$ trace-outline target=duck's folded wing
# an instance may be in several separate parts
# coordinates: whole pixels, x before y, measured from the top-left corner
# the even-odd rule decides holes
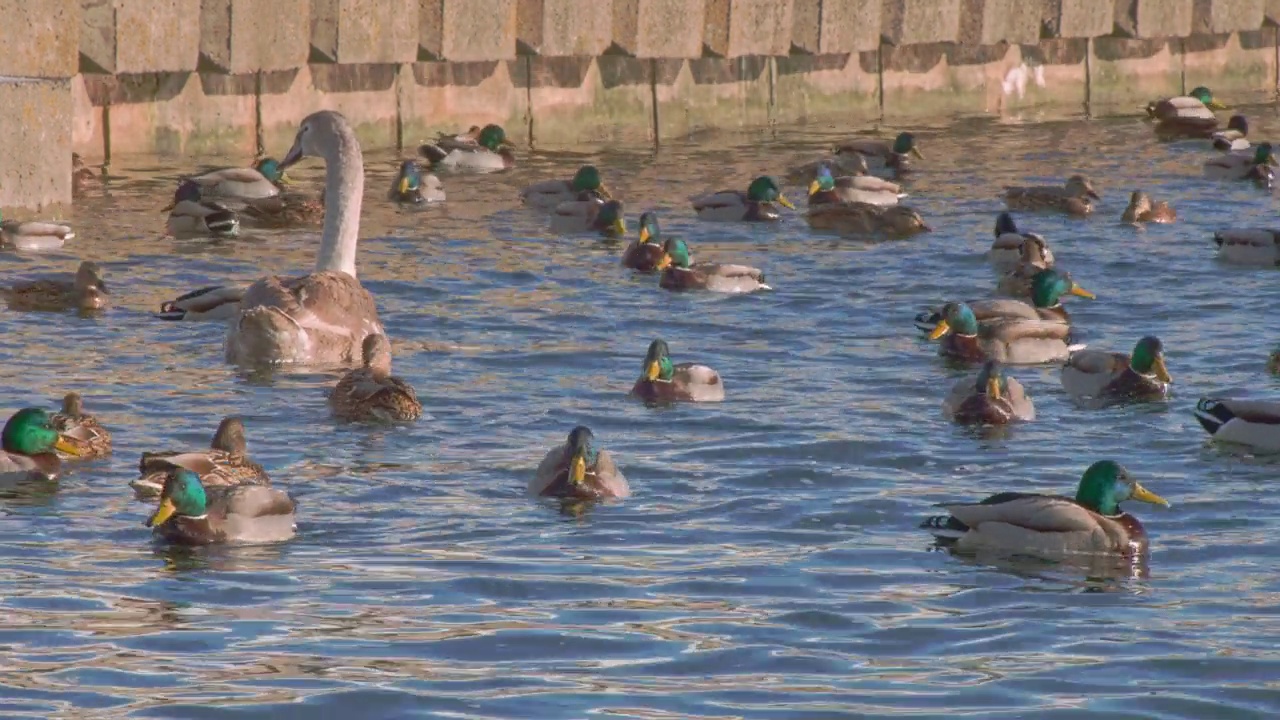
[[[743,192],[731,190],[723,190],[691,198],[694,210],[699,210],[709,208],[743,206],[747,201],[747,196]]]
[[[543,194],[571,193],[572,189],[568,183],[562,180],[547,180],[534,183],[528,186],[522,190],[522,196],[526,197]]]
[[[971,528],[980,528],[983,523],[1002,523],[1042,532],[1068,532],[1091,531],[1099,526],[1094,514],[1071,499],[1059,496],[1017,493],[1001,493],[979,503],[941,505],[951,515]]]
[[[28,235],[55,236],[69,239],[74,236],[71,227],[60,224],[35,221],[23,222],[18,225],[18,230],[21,234]]]
[[[567,472],[567,443],[562,443],[551,449],[540,463],[528,485],[528,493],[535,495],[539,495],[561,475]]]
[[[265,277],[248,288],[241,302],[241,313],[260,307],[270,307],[280,310],[302,325],[331,331],[348,333],[359,328],[368,332],[381,332],[381,327],[377,320],[376,305],[371,295],[354,277],[342,272],[323,271],[296,278]]]
[[[888,143],[882,140],[865,138],[863,139],[854,139],[841,143],[838,148],[840,153],[855,152],[864,155],[886,156],[891,153],[891,148]]]
[[[754,267],[739,264],[699,263],[693,269],[702,270],[710,274],[728,278],[750,278],[756,280],[761,280],[764,274],[762,270]]]
[[[609,450],[600,450],[596,465],[596,474],[606,495],[616,498],[624,498],[630,495],[629,485],[624,475],[617,467]]]
[[[296,511],[296,501],[282,490],[260,485],[240,485],[221,491],[221,497],[213,501],[222,503],[228,515],[234,514],[246,518],[261,518],[290,515]]]
[[[1019,300],[999,298],[980,300],[967,303],[980,323],[996,321],[1011,318],[1016,318],[1028,320],[1039,320],[1040,316],[1033,305]]]
[[[1260,400],[1218,400],[1218,402],[1226,406],[1235,417],[1245,422],[1259,424],[1280,425],[1280,402]]]
[[[1017,379],[1010,377],[1006,379],[1008,398],[1009,403],[1017,417],[1025,421],[1029,421],[1035,418],[1034,404],[1031,399],[1026,393],[1024,387]]]
[[[176,468],[183,468],[202,476],[212,473],[218,466],[208,451],[177,453],[159,452],[155,453],[143,452],[140,462],[139,471],[143,475],[166,471]]]
[[[197,183],[205,186],[212,185],[222,182],[255,183],[267,180],[257,169],[249,168],[227,168],[192,178]]]

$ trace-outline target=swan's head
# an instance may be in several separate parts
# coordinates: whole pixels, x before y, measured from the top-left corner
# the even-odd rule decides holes
[[[300,161],[303,157],[326,157],[333,148],[344,143],[347,138],[354,141],[353,132],[349,123],[343,115],[335,111],[324,110],[313,113],[305,118],[300,125],[293,145],[278,166],[281,172]]]

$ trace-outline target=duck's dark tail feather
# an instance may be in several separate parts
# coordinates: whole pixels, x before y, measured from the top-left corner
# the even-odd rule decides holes
[[[419,147],[419,151],[420,155],[427,159],[433,166],[446,158],[448,154],[445,150],[434,144],[426,143]]]
[[[952,541],[957,540],[969,531],[969,527],[951,515],[936,515],[928,518],[921,523],[920,527],[929,530],[938,540]]]
[[[240,223],[238,218],[235,213],[229,210],[216,212],[206,216],[205,221],[211,233],[217,236],[235,236],[238,232]]]
[[[913,322],[916,328],[922,332],[927,334],[933,331],[937,324],[942,318],[939,311],[932,309],[918,313],[914,318]]]
[[[1216,434],[1224,425],[1234,418],[1234,414],[1220,401],[1210,398],[1202,398],[1198,402],[1194,412],[1196,419],[1210,435]]]

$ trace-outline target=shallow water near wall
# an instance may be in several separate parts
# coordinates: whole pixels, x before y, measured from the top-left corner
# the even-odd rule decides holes
[[[908,181],[910,201],[936,230],[913,240],[875,243],[815,233],[793,212],[777,226],[699,223],[685,199],[809,159],[842,135],[813,128],[752,135],[710,134],[661,147],[602,147],[535,155],[504,176],[445,176],[446,205],[402,210],[384,201],[396,156],[369,151],[359,267],[395,346],[395,371],[415,384],[430,416],[408,427],[342,426],[330,420],[324,394],[336,371],[245,373],[222,363],[222,326],[153,321],[159,303],[195,286],[311,267],[317,231],[250,231],[220,242],[163,238],[164,206],[183,167],[161,158],[117,159],[112,182],[78,199],[71,219],[79,234],[60,254],[0,255],[4,278],[72,269],[79,258],[102,262],[115,306],[102,317],[0,312],[3,415],[76,389],[116,435],[114,457],[77,467],[58,483],[4,488],[0,497],[0,714],[5,717],[374,718],[642,718],[1035,717],[1254,718],[1280,713],[1276,559],[1280,549],[1274,461],[1210,445],[1190,412],[1200,394],[1228,390],[1280,395],[1265,369],[1278,290],[1276,270],[1232,268],[1215,261],[1211,233],[1220,227],[1273,224],[1278,200],[1251,186],[1203,179],[1204,142],[1156,143],[1146,122],[1127,118],[1028,125],[970,121],[917,133],[927,158]],[[1004,184],[1058,180],[1075,171],[1091,174],[1105,199],[1091,220],[1019,214],[1022,228],[1046,235],[1060,264],[1099,299],[1068,301],[1090,346],[1125,351],[1146,333],[1163,338],[1177,391],[1167,403],[1094,410],[1075,407],[1061,391],[1056,368],[1013,368],[1037,403],[1038,420],[1002,433],[967,432],[943,420],[939,403],[956,377],[910,323],[924,305],[991,294],[996,279],[983,257]],[[1089,462],[1115,458],[1174,507],[1131,506],[1153,536],[1149,564],[1070,567],[936,553],[918,524],[934,503],[1010,490],[1070,493]],[[220,417],[243,416],[252,455],[300,502],[298,536],[284,545],[183,550],[156,545],[141,523],[152,509],[127,491],[141,450],[205,446]],[[765,269],[775,292],[735,297],[672,294],[618,267],[621,242],[550,235],[545,214],[520,207],[517,188],[595,161],[635,223],[639,210],[659,209],[665,232],[687,237],[696,257],[748,263]],[[630,478],[635,497],[577,515],[524,495],[524,486],[544,452],[578,423],[590,425]],[[652,409],[626,398],[650,339],[668,340],[676,361],[700,361],[720,370],[729,394],[725,404]],[[1117,220],[1137,187],[1176,205],[1179,223],[1137,230]],[[1271,107],[1251,114],[1259,138],[1280,130]],[[322,164],[309,160],[294,173],[305,184],[320,182]]]

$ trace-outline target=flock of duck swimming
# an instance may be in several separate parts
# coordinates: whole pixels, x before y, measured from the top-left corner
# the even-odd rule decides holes
[[[262,159],[252,168],[232,168],[183,179],[168,207],[167,231],[176,236],[236,234],[243,220],[271,227],[324,222],[314,272],[296,277],[267,276],[246,287],[209,286],[164,303],[158,317],[169,320],[226,321],[225,359],[232,364],[311,364],[353,367],[329,393],[333,415],[348,421],[403,422],[419,419],[423,410],[411,385],[391,373],[391,351],[372,296],[357,279],[356,256],[365,176],[360,146],[348,122],[338,113],[323,110],[305,118],[284,160]],[[1034,420],[1034,406],[1023,385],[1005,374],[1004,365],[1062,364],[1062,385],[1073,397],[1130,402],[1164,398],[1171,381],[1159,338],[1143,337],[1128,354],[1073,346],[1065,296],[1095,297],[1054,266],[1053,253],[1044,237],[1019,231],[1010,213],[1000,214],[988,258],[1000,273],[999,298],[950,302],[917,315],[916,324],[949,358],[982,365],[976,376],[960,380],[943,401],[944,414],[960,423],[1000,424]],[[246,453],[244,428],[237,418],[224,419],[207,450],[142,454],[139,477],[131,485],[141,498],[159,498],[146,524],[166,540],[190,544],[279,541],[293,536],[295,504]],[[976,503],[944,504],[947,513],[924,521],[940,542],[961,548],[995,548],[1050,557],[1072,552],[1136,554],[1146,550],[1146,531],[1118,504],[1130,499],[1168,506],[1113,461],[1100,461],[1085,470],[1074,497],[1006,491]],[[787,182],[808,184],[807,220],[814,229],[903,238],[930,229],[917,212],[901,204],[902,186],[871,173],[871,169],[901,176],[921,154],[909,132],[889,142],[869,138],[845,143],[813,162],[789,170]],[[110,432],[84,410],[80,395],[71,392],[57,414],[33,407],[15,412],[3,429],[0,475],[56,477],[62,461],[110,454]],[[1222,108],[1203,87],[1186,96],[1155,101],[1147,108],[1160,135],[1209,138],[1218,151],[1203,164],[1208,175],[1271,185],[1275,161],[1270,144],[1250,145],[1246,119],[1236,115],[1221,132],[1213,110]],[[694,260],[686,241],[662,235],[656,214],[647,211],[620,262],[635,271],[658,274],[662,288],[737,293],[769,289],[759,268]],[[494,172],[512,167],[516,156],[501,127],[491,125],[422,146],[423,159],[403,161],[387,196],[400,202],[443,202],[445,190],[432,170]],[[626,497],[630,488],[609,452],[599,447],[590,429],[579,425],[540,462],[528,487],[532,494],[590,501]],[[553,231],[626,234],[623,206],[608,190],[597,167],[583,166],[570,179],[538,182],[522,190],[524,204],[548,211]],[[718,372],[701,364],[674,364],[667,344],[659,338],[651,343],[632,394],[650,403],[722,401],[726,393]],[[1197,403],[1196,418],[1216,438],[1280,452],[1280,403],[1206,398]],[[109,298],[98,265],[85,261],[73,276],[21,282],[3,290],[12,308],[30,310],[103,310]],[[780,207],[795,209],[772,177],[761,176],[741,191],[726,190],[690,199],[699,218],[712,221],[777,221]],[[1090,215],[1098,196],[1089,179],[1077,174],[1060,186],[1009,187],[1004,196],[1009,209]],[[1226,261],[1272,265],[1280,263],[1280,230],[1224,230],[1214,237]],[[75,235],[57,223],[0,222],[4,242],[21,250],[50,250]],[[285,170],[306,157],[323,158],[327,170],[321,197],[291,190]],[[1174,222],[1172,207],[1135,191],[1122,219],[1128,223]],[[75,159],[73,178],[78,188],[94,174]]]

